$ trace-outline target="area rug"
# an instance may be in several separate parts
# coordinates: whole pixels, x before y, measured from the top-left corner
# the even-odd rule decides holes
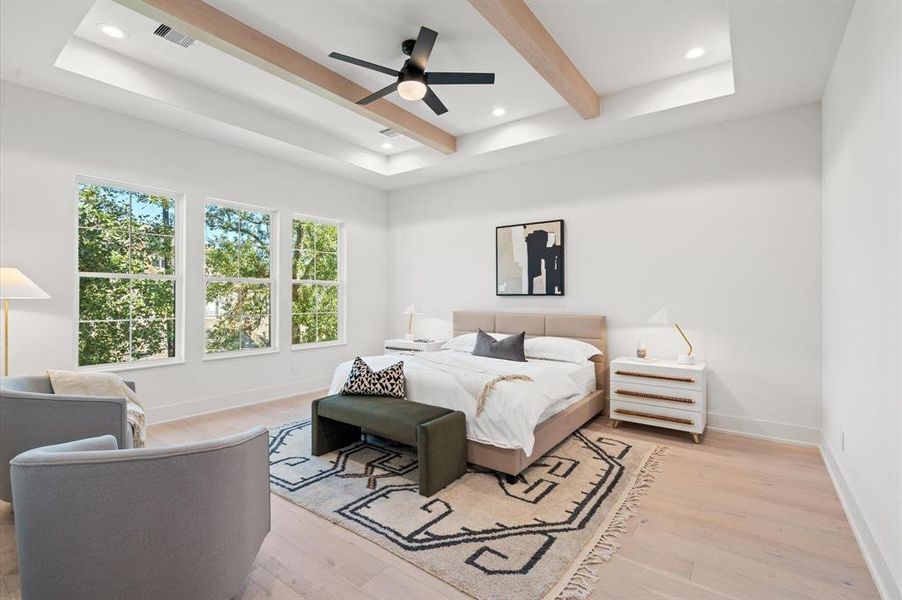
[[[421,497],[417,490],[417,464],[414,449],[369,436],[360,442],[317,458],[310,455],[310,420],[304,420],[270,429],[270,486],[275,493],[374,542],[479,600],[562,598],[587,598],[598,576],[596,567],[618,548],[617,538],[659,469],[666,447],[640,442],[627,442],[606,436],[598,424],[580,429],[522,473],[512,485],[499,474],[472,467],[463,477],[431,497]]]

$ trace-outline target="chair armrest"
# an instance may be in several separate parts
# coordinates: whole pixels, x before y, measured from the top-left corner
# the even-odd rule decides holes
[[[184,458],[218,451],[241,446],[259,438],[263,440],[263,444],[268,447],[268,430],[264,427],[258,426],[249,430],[223,438],[173,446],[154,448],[130,448],[119,450],[123,447],[117,444],[113,436],[107,435],[31,449],[15,457],[10,464],[15,466],[50,465],[63,466],[93,464],[128,461],[133,464],[141,464],[161,460]],[[265,471],[268,473],[268,453]]]
[[[83,452],[114,451],[119,448],[115,437],[110,435],[101,436],[32,449],[24,452],[13,458],[10,462],[10,466],[25,466],[45,461],[48,456],[59,455],[62,461]]]

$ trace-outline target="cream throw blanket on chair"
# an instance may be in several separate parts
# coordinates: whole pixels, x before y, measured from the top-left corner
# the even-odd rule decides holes
[[[59,370],[47,370],[55,394],[78,396],[124,397],[128,400],[127,409],[127,421],[131,425],[133,448],[144,448],[146,444],[145,414],[143,405],[134,391],[126,385],[118,375],[111,373],[76,372]]]

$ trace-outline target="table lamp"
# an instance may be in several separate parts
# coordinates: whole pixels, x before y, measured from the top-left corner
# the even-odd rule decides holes
[[[4,358],[3,375],[9,377],[9,352],[8,343],[9,321],[8,317],[9,311],[9,299],[50,299],[49,295],[16,268],[0,267],[0,298],[3,302],[3,354]]]
[[[422,313],[419,313],[415,304],[410,304],[403,312],[403,314],[408,315],[408,331],[404,339],[410,340],[414,339],[413,330],[413,321],[414,315]]]
[[[683,331],[675,321],[675,319],[669,312],[667,308],[662,308],[648,319],[647,323],[673,325],[688,345],[688,353],[679,355],[677,360],[680,364],[691,365],[695,363],[695,357],[691,355],[693,350],[692,345]]]

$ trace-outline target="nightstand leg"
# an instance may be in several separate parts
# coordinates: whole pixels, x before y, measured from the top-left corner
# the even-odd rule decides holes
[[[694,443],[698,444],[700,443],[699,436],[699,435],[695,433],[691,433]]]
[[[621,422],[617,420],[613,420],[612,423],[612,428],[614,428],[615,429],[619,427],[620,423]]]

